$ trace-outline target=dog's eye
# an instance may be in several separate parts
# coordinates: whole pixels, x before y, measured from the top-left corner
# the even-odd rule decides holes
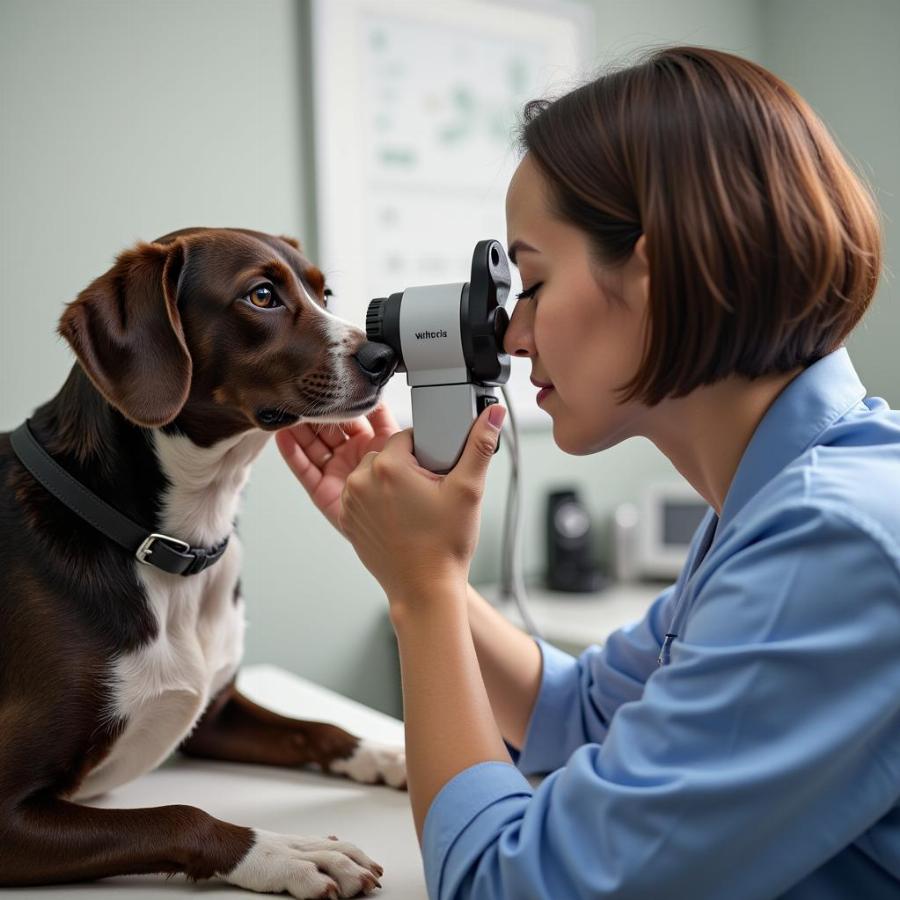
[[[329,303],[329,299],[333,296],[333,292],[330,288],[326,287],[323,292],[324,300],[324,306],[327,307]]]
[[[258,308],[271,309],[282,305],[274,293],[270,285],[259,285],[249,292],[244,298],[254,306]]]

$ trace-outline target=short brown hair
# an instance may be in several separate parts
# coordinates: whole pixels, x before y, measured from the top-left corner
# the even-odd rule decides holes
[[[650,273],[649,326],[639,372],[622,389],[624,399],[639,398],[650,405],[736,373],[749,378],[805,367],[840,346],[866,310],[875,291],[881,264],[880,226],[875,203],[811,108],[794,90],[760,65],[727,53],[699,47],[674,47],[653,51],[637,65],[608,73],[553,101],[539,99],[526,105],[519,140],[549,181],[555,214],[589,234],[597,260],[610,266],[627,260],[641,234],[646,234]]]

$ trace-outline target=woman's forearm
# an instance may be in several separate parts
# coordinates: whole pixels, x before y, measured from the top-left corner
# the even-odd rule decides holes
[[[468,584],[467,593],[469,625],[482,677],[496,721],[504,738],[518,749],[523,745],[527,728],[541,683],[542,667],[541,653],[534,640],[510,622],[484,599],[472,586]]]
[[[409,795],[418,835],[421,839],[426,814],[439,790],[456,775],[475,764],[493,760],[510,762],[491,708],[480,672],[468,624],[462,586],[449,588],[435,584],[428,604],[393,605],[391,615],[398,642],[403,693]]]
[[[390,616],[398,639],[403,689],[409,795],[417,830],[421,839],[425,818],[435,796],[450,779],[472,765],[489,760],[510,761],[500,736],[516,747],[521,747],[541,682],[542,658],[535,641],[502,616],[468,584],[464,598],[455,593],[464,589],[439,582],[429,586],[430,604],[394,599]]]

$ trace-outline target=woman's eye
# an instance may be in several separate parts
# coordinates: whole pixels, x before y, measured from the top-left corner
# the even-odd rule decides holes
[[[244,298],[250,303],[258,308],[270,309],[281,305],[274,293],[270,285],[259,285],[249,292]]]
[[[529,288],[520,292],[516,296],[517,300],[524,299],[529,299],[533,298],[538,290],[542,286],[543,282],[537,282]]]

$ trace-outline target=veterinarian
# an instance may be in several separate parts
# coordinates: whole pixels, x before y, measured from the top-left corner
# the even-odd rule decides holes
[[[315,502],[348,539],[386,592],[401,655],[410,796],[431,898],[501,900],[599,898],[881,898],[900,894],[900,418],[880,399],[868,398],[843,345],[873,297],[880,268],[879,225],[873,202],[809,107],[792,89],[752,62],[704,48],[667,48],[548,103],[529,104],[521,133],[525,153],[508,189],[507,211],[509,247],[525,288],[505,337],[507,352],[528,359],[559,449],[574,456],[596,453],[639,434],[651,440],[710,504],[680,579],[655,600],[644,619],[575,659],[523,634],[489,606],[466,581],[478,534],[483,487],[504,410],[492,407],[475,423],[459,465],[443,478],[417,467],[410,438],[383,407],[336,435],[299,426],[278,435],[281,452]],[[525,775],[551,773],[534,789]]]

